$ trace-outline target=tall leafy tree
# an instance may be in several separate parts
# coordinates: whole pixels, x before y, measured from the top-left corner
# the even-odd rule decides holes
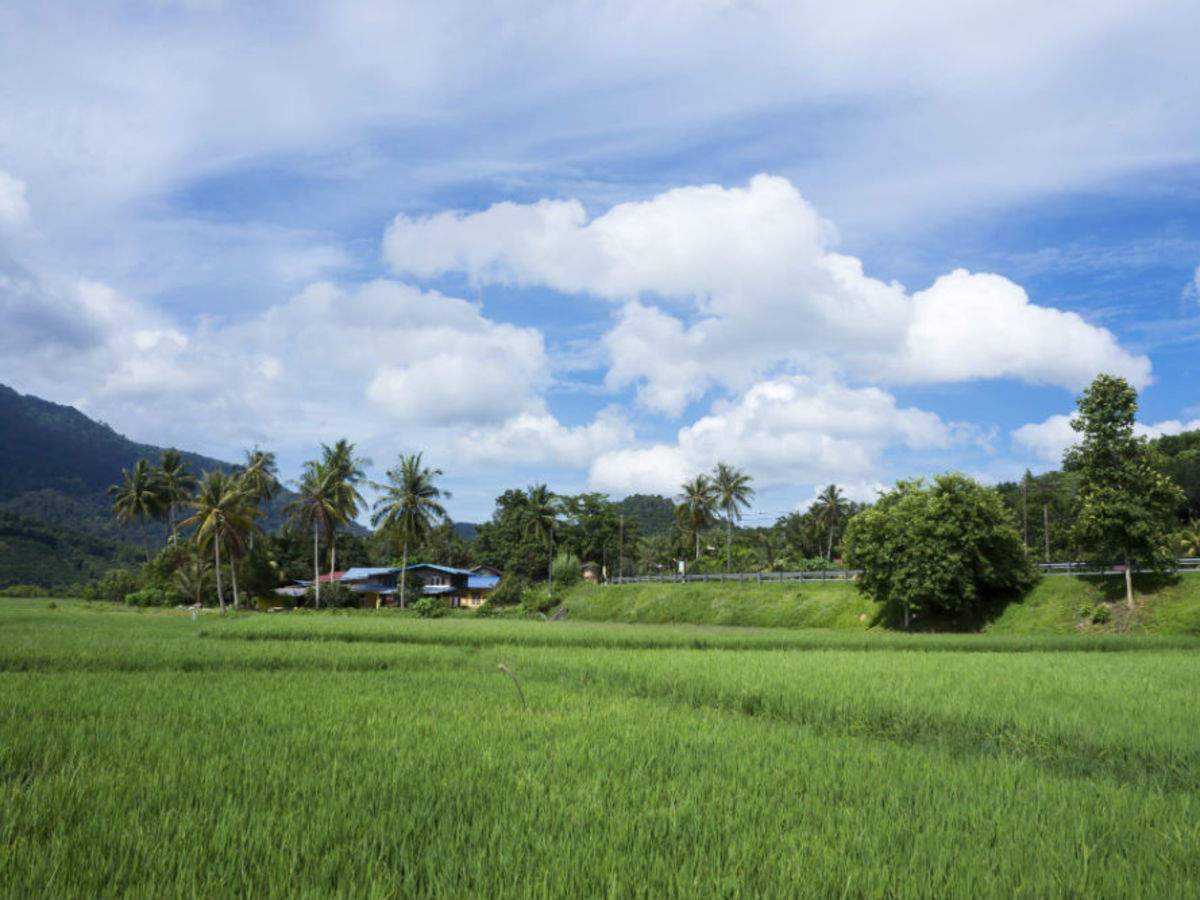
[[[163,494],[157,477],[148,460],[143,458],[136,461],[132,469],[122,471],[122,482],[110,487],[106,493],[112,502],[111,511],[119,523],[126,525],[140,523],[146,559],[151,560],[146,532],[146,526],[149,521],[161,518],[165,511]]]
[[[1064,457],[1064,468],[1078,474],[1078,513],[1072,534],[1080,546],[1107,561],[1118,558],[1124,562],[1127,606],[1133,608],[1132,569],[1141,565],[1165,572],[1173,565],[1172,542],[1175,512],[1186,501],[1183,492],[1161,469],[1161,462],[1144,437],[1133,434],[1138,405],[1137,392],[1121,377],[1101,373],[1078,399],[1078,413],[1070,425],[1082,438]]]
[[[560,522],[559,517],[563,509],[559,498],[549,490],[545,484],[539,484],[529,487],[525,494],[521,515],[524,531],[539,537],[548,547],[547,581],[548,589],[548,598],[552,597],[553,577],[553,566],[555,551],[555,542]]]
[[[742,510],[748,508],[755,491],[751,488],[752,478],[743,471],[718,460],[714,468],[712,476],[712,485],[716,506],[725,513],[727,532],[727,550],[726,573],[731,573],[733,524],[735,519],[741,520]]]
[[[311,529],[313,542],[313,565],[316,606],[320,606],[320,539],[323,534],[332,540],[335,530],[335,524],[341,514],[338,481],[335,475],[321,461],[311,460],[305,463],[298,487],[299,496],[285,507],[288,522],[302,532]]]
[[[182,505],[196,488],[198,481],[197,476],[192,471],[188,462],[177,449],[171,448],[161,452],[158,464],[153,473],[160,491],[160,502],[166,514],[168,525],[167,541],[170,541],[175,532],[174,516],[176,508]]]
[[[402,559],[400,592],[400,607],[405,608],[408,549],[427,535],[435,519],[446,517],[446,513],[439,500],[451,496],[436,485],[435,480],[443,474],[442,470],[423,466],[421,453],[400,456],[397,465],[387,470],[388,483],[378,486],[383,492],[373,507],[372,524],[400,546]]]
[[[186,503],[194,512],[180,524],[180,528],[191,526],[195,527],[194,538],[203,548],[212,545],[218,600],[221,610],[225,609],[221,575],[221,550],[225,548],[233,580],[235,609],[238,605],[236,574],[236,562],[254,526],[255,510],[242,482],[237,477],[219,470],[204,473],[195,495]]]
[[[717,495],[713,484],[707,475],[701,474],[682,485],[675,509],[676,521],[681,533],[694,543],[696,560],[700,559],[700,537],[703,531],[714,524]]]

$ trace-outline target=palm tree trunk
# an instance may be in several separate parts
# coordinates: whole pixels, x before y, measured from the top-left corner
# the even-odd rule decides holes
[[[221,611],[225,612],[225,603],[223,597],[221,575],[221,569],[219,549],[220,541],[218,536],[214,536],[215,569],[218,599]]]
[[[732,511],[727,509],[727,575],[731,573],[731,553],[732,531]]]
[[[237,559],[231,552],[230,557],[231,574],[233,593],[233,605],[235,610],[239,610],[239,597],[237,580],[236,567]]]
[[[553,573],[554,547],[553,534],[550,534],[549,547],[550,548],[548,570],[548,600],[552,600]]]
[[[699,530],[696,530],[695,535],[695,560],[698,562],[700,558],[700,535]]]
[[[401,582],[400,609],[405,609],[405,598],[407,571],[407,551],[408,543],[406,539],[402,546],[402,559]]]
[[[314,608],[320,608],[319,556],[319,535],[318,524],[314,520],[314,581],[315,595]]]
[[[149,548],[147,522],[143,519],[141,528],[143,545],[147,563],[149,563],[151,559]]]
[[[174,504],[169,505],[167,510],[168,522],[168,529],[165,540],[164,547],[168,547],[170,545],[174,532]]]
[[[331,589],[334,582],[334,574],[336,567],[336,531],[335,529],[331,543],[330,581]]]

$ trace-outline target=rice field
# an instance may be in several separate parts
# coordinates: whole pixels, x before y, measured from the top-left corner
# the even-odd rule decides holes
[[[486,896],[772,895],[905,896],[1197,896],[1200,886],[1200,639],[1106,635],[923,635],[475,620],[420,620],[393,614],[241,616],[139,613],[60,601],[0,601],[0,890],[7,896],[223,895]],[[529,707],[524,709],[500,662],[517,672]]]

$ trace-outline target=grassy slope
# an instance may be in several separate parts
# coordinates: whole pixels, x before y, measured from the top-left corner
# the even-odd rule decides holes
[[[799,585],[638,584],[598,588],[591,585],[576,586],[564,599],[573,618],[591,621],[609,621],[629,623],[723,625],[861,630],[868,628],[877,608],[850,583],[830,582]],[[1116,577],[1094,578],[1045,577],[1020,601],[1009,605],[989,627],[991,631],[1017,634],[1090,632],[1105,633],[1200,634],[1200,574],[1186,574],[1164,582],[1146,577],[1135,580],[1138,608],[1131,614],[1126,613],[1122,598],[1123,582]],[[1111,620],[1103,625],[1091,625],[1089,613],[1102,603],[1110,604]]]
[[[876,605],[860,594],[854,584],[843,582],[803,584],[638,584],[602,587],[585,584],[572,588],[564,601],[572,617],[585,620],[653,624],[690,624],[809,628],[866,629],[874,615]]]

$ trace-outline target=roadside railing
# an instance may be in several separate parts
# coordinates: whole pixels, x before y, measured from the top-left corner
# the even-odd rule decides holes
[[[603,584],[612,585],[639,583],[734,583],[745,584],[796,583],[853,580],[862,570],[831,569],[810,571],[780,571],[741,573],[697,573],[625,576],[614,576]],[[1124,575],[1124,567],[1120,565],[1107,566],[1080,562],[1059,562],[1055,563],[1037,563],[1036,567],[1045,575]],[[1200,557],[1184,557],[1176,560],[1176,571],[1200,571]],[[1145,573],[1153,570],[1134,568],[1134,573]]]

